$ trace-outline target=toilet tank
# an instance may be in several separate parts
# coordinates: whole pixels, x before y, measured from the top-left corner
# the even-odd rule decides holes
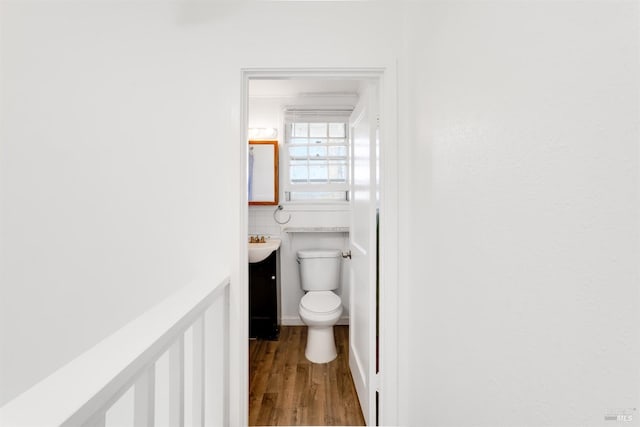
[[[340,279],[341,251],[336,249],[317,249],[313,250],[302,250],[297,252],[297,259],[299,266],[301,285],[302,289],[306,291],[328,291],[337,289],[339,287]]]

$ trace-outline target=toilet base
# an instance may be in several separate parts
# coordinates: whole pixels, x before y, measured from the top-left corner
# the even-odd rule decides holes
[[[332,361],[337,357],[337,353],[335,344],[333,326],[308,326],[308,330],[307,341],[305,351],[305,356],[311,363],[327,363]]]

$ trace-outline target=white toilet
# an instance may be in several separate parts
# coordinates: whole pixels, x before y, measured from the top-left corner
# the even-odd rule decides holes
[[[300,271],[301,287],[306,293],[302,298],[299,305],[299,314],[302,320],[308,327],[307,341],[305,355],[308,360],[314,363],[326,363],[335,359],[337,355],[333,331],[333,327],[340,317],[343,310],[340,297],[332,291],[338,288],[340,281],[341,250],[302,250],[296,253]]]

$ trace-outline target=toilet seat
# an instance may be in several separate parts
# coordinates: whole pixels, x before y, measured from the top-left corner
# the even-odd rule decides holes
[[[341,301],[340,297],[331,291],[311,291],[303,296],[300,302],[300,306],[309,312],[318,313],[330,313],[340,308],[341,308]]]

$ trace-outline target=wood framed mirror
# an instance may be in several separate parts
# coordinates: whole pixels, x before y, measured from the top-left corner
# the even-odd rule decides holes
[[[278,197],[279,193],[278,180],[278,167],[279,163],[278,154],[278,141],[272,140],[250,140],[249,145],[248,174],[248,197],[249,205],[278,205]]]

